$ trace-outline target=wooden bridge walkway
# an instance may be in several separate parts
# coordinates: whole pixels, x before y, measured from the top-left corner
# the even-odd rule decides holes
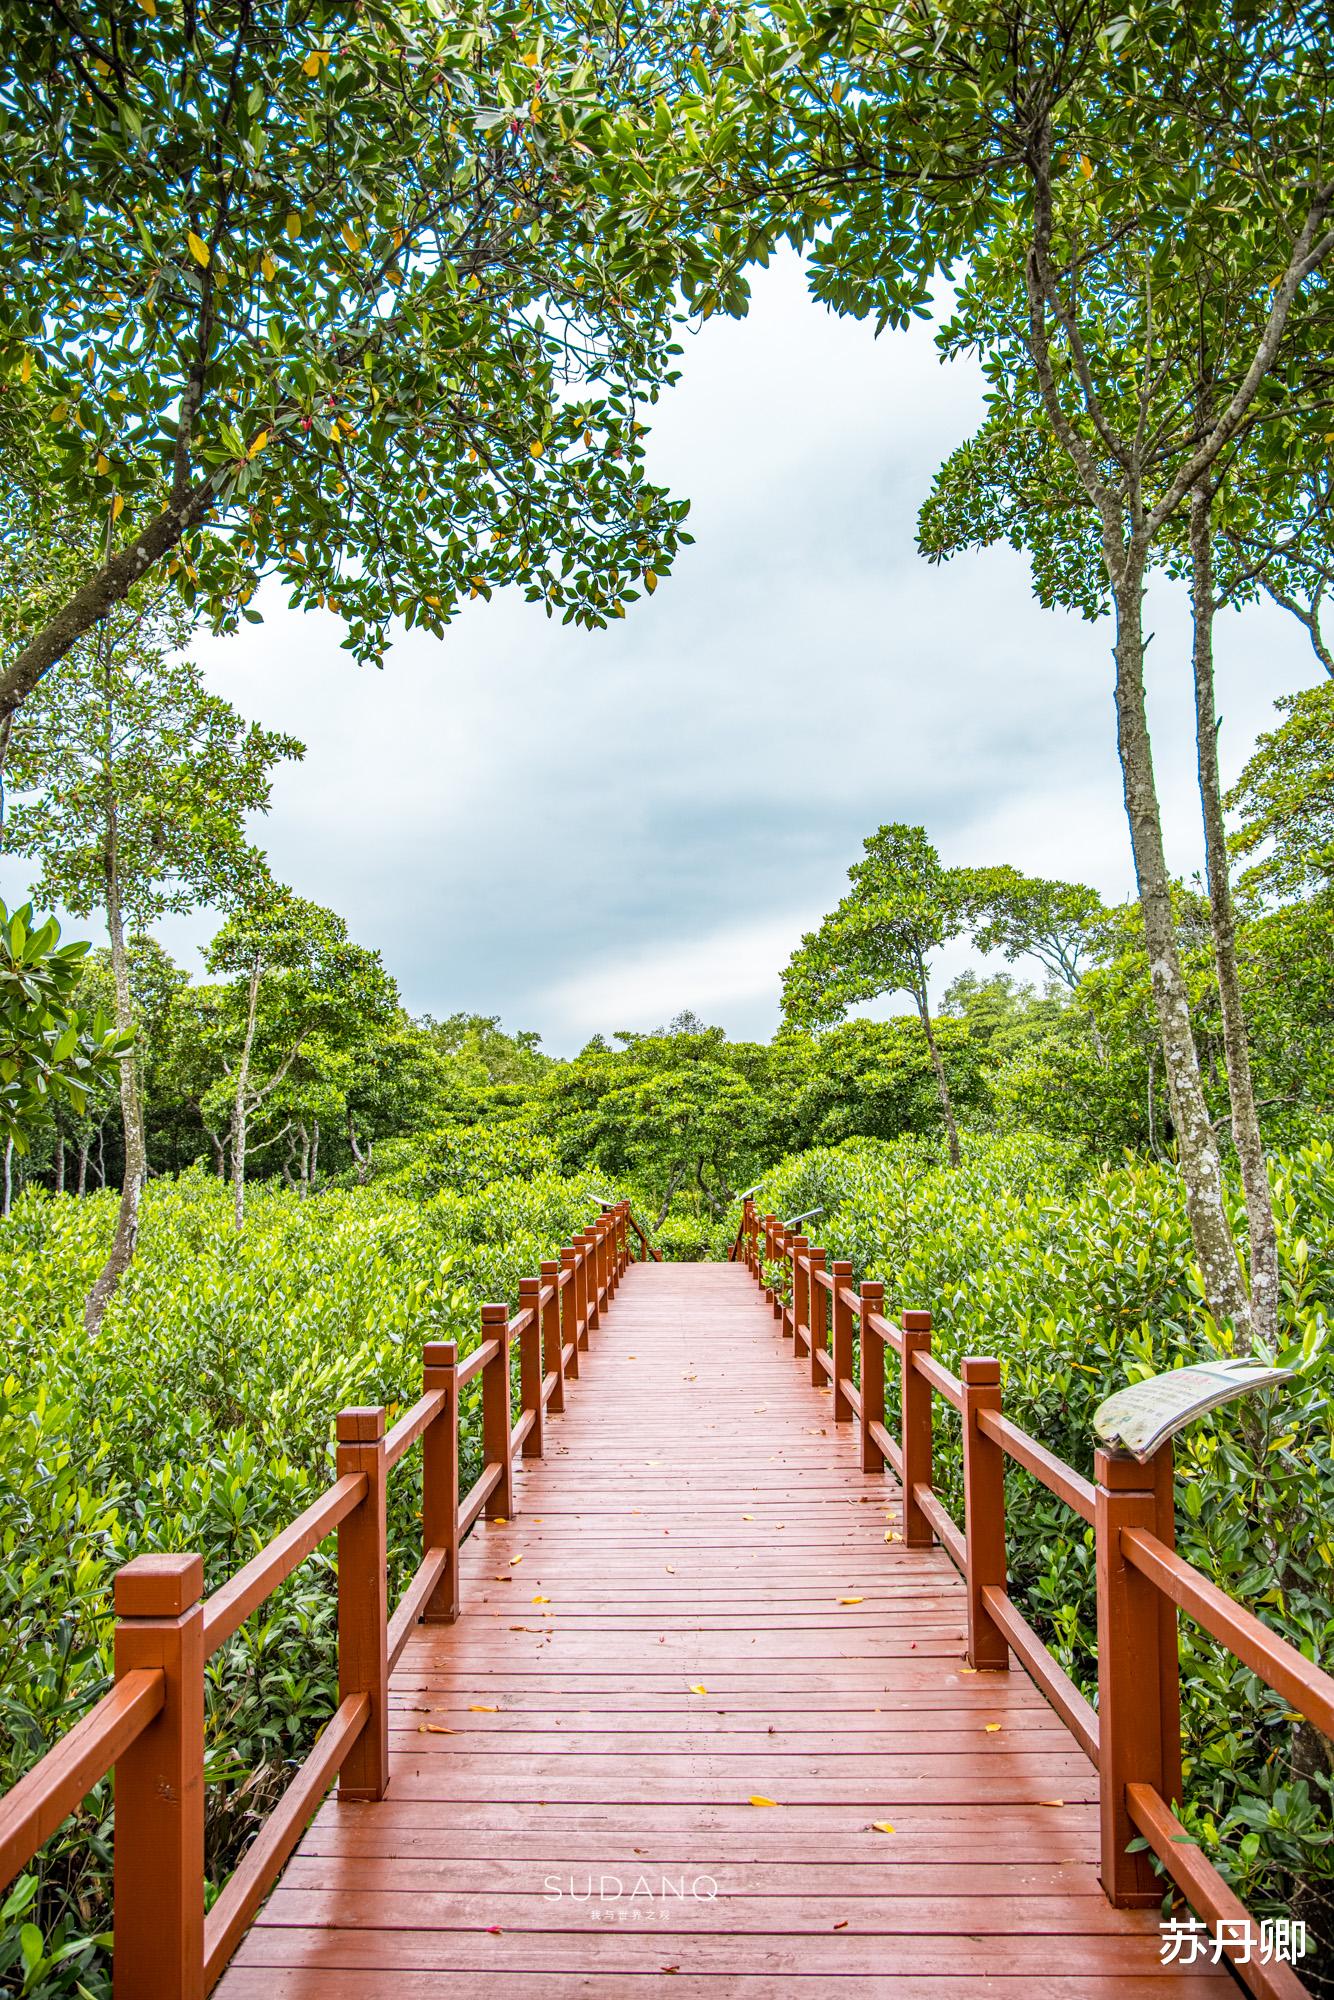
[[[893,1478],[856,1471],[857,1456],[744,1265],[631,1265],[581,1361],[584,1377],[546,1433],[546,1455],[517,1472],[516,1518],[480,1521],[462,1549],[460,1621],[414,1628],[391,1681],[390,1786],[379,1803],[325,1802],[217,1989],[228,2000],[446,2000],[446,1996],[734,1995],[756,2000],[823,1995],[1129,2000],[1235,1991],[1224,1969],[1161,1964],[1157,1911],[1113,1909],[1098,1882],[1098,1776],[1027,1676],[969,1669],[965,1587],[942,1549],[906,1549]]]

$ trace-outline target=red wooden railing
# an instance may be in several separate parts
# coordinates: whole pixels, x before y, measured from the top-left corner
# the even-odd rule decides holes
[[[115,1577],[115,1685],[0,1801],[0,1889],[7,1885],[98,1782],[115,1768],[113,1977],[116,2000],[200,2000],[213,1987],[335,1775],[341,1799],[379,1800],[388,1782],[388,1680],[415,1625],[453,1622],[460,1612],[459,1544],[480,1515],[509,1518],[515,1513],[514,1459],[543,1454],[546,1415],[564,1409],[565,1384],[579,1377],[579,1359],[631,1260],[629,1204],[618,1202],[520,1287],[519,1311],[511,1318],[504,1304],[482,1306],[480,1342],[460,1361],[455,1341],[425,1344],[422,1395],[386,1434],[384,1407],[346,1409],[336,1418],[336,1477],[329,1489],[224,1585],[204,1599],[202,1560],[198,1554],[144,1554],[125,1565]],[[206,1661],[328,1535],[337,1532],[338,1707],[208,1914],[204,1910],[204,1674]],[[419,1440],[422,1446],[422,1560],[392,1616],[387,1603],[386,1491],[389,1474]],[[484,1466],[465,1496],[458,1492],[460,1393],[480,1377]],[[519,1343],[519,1417],[511,1421],[511,1350]]]
[[[1165,1443],[1147,1464],[1098,1449],[1091,1483],[1002,1415],[1000,1363],[991,1357],[964,1358],[958,1378],[931,1356],[931,1313],[904,1310],[898,1323],[884,1315],[884,1284],[868,1281],[853,1289],[851,1263],[835,1259],[745,1201],[739,1239],[741,1254],[816,1385],[831,1387],[835,1422],[857,1423],[863,1470],[893,1469],[902,1486],[903,1538],[909,1548],[940,1542],[967,1583],[968,1659],[975,1669],[1007,1671],[1013,1650],[1099,1772],[1101,1884],[1117,1906],[1156,1906],[1165,1894],[1148,1849],[1199,1916],[1222,1931],[1223,1948],[1244,1984],[1262,2000],[1302,2000],[1308,1990],[1288,1963],[1262,1963],[1248,1947],[1248,1912],[1172,1810],[1183,1792],[1176,1613],[1190,1617],[1326,1736],[1334,1735],[1334,1680],[1174,1552],[1173,1447]],[[1096,1531],[1098,1700],[1093,1708],[1007,1594],[1004,1482],[1005,1460],[1016,1461]],[[933,1488],[933,1399],[938,1393],[960,1414],[963,1448],[964,1526],[961,1532]],[[885,1427],[885,1350],[898,1356],[902,1435],[896,1441]],[[861,1387],[854,1378],[854,1322],[860,1322]],[[1137,1834],[1148,1848],[1127,1850]]]

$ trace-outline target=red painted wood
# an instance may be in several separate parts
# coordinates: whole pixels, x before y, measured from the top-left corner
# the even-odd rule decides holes
[[[415,1629],[390,1691],[390,1789],[377,1804],[323,1806],[219,1989],[227,2000],[421,2000],[445,1996],[692,1994],[743,1999],[957,2000],[993,1990],[1003,2000],[1192,2000],[1231,1991],[1226,1973],[1160,1966],[1156,1913],[1112,1909],[1100,1890],[1096,1775],[1024,1674],[972,1674],[966,1662],[967,1592],[940,1547],[907,1548],[897,1485],[881,1471],[861,1472],[856,1437],[800,1369],[744,1259],[708,1267],[634,1263],[602,1310],[595,1364],[546,1427],[546,1457],[515,1469],[518,1516],[480,1521],[460,1554],[467,1610],[455,1626]],[[550,1874],[712,1873],[720,1894],[640,1923],[543,1887]]]

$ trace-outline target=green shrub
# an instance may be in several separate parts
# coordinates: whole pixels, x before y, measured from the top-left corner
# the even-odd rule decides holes
[[[304,1199],[271,1184],[252,1189],[245,1233],[233,1230],[226,1188],[199,1173],[152,1185],[145,1198],[139,1253],[92,1343],[83,1334],[82,1300],[104,1258],[117,1204],[111,1193],[81,1200],[26,1194],[0,1237],[0,1273],[10,1326],[0,1398],[0,1787],[8,1787],[107,1687],[111,1665],[110,1577],[138,1550],[200,1550],[212,1590],[322,1491],[332,1476],[331,1418],[342,1405],[385,1402],[391,1421],[420,1391],[422,1343],[442,1337],[473,1345],[482,1300],[517,1301],[517,1282],[589,1219],[581,1187],[547,1173],[415,1202],[379,1185]],[[326,1544],[212,1660],[207,1688],[208,1866],[216,1889],[336,1701],[333,1542]],[[11,1912],[0,1945],[0,1986],[49,1994],[108,1990],[105,1957],[95,1938],[107,1920],[110,1787],[104,1784],[42,1850],[31,1905]],[[412,1454],[390,1483],[391,1593],[396,1596],[420,1557],[418,1454]],[[481,1468],[475,1386],[463,1413],[463,1480]],[[83,1938],[90,1941],[46,1976],[32,1953],[51,1955]]]

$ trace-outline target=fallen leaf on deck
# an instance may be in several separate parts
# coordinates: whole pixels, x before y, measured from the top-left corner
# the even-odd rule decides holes
[[[864,1601],[864,1597],[860,1596],[845,1596],[840,1598],[839,1602],[843,1605],[853,1605],[858,1604]]]
[[[763,1808],[777,1806],[778,1802],[772,1799],[759,1795],[753,1795],[748,1799],[752,1807]]]
[[[523,1559],[522,1553],[510,1558],[510,1566],[513,1567],[521,1563]]]
[[[708,1692],[707,1687],[703,1684],[690,1684],[687,1690],[693,1694],[703,1695]]]
[[[892,1823],[886,1822],[874,1822],[871,1829],[883,1834],[893,1834],[896,1830]]]
[[[496,1705],[488,1705],[474,1704],[470,1706],[470,1712],[494,1713],[499,1711]]]
[[[1044,1799],[1037,1802],[1042,1806],[1047,1807],[1058,1808],[1063,1807],[1065,1802],[1061,1799]]]
[[[988,1733],[994,1733],[999,1732],[1002,1726],[998,1723],[989,1723],[983,1726]]]
[[[665,1566],[666,1573],[675,1574],[675,1570],[674,1565],[669,1564]]]
[[[838,1931],[848,1927],[848,1920],[844,1919],[834,1923],[833,1930]]]
[[[419,1726],[419,1732],[426,1733],[451,1734],[456,1732],[447,1726],[429,1723]]]
[[[550,1597],[543,1595],[535,1595],[530,1601],[534,1604],[546,1604],[550,1602]]]

